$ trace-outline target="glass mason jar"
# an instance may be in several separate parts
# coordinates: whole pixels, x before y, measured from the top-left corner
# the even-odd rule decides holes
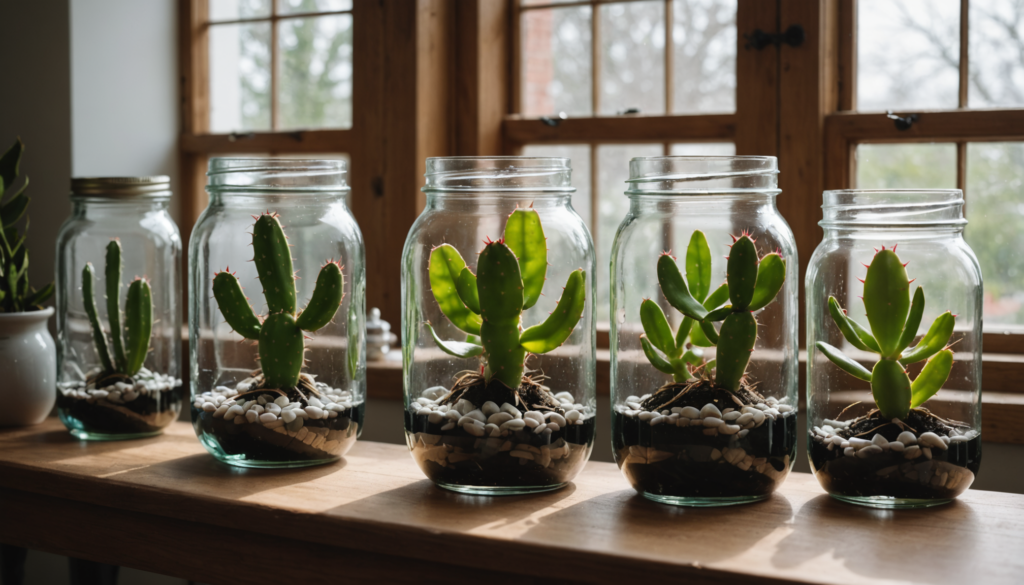
[[[443,488],[474,494],[519,494],[557,489],[576,477],[590,456],[595,431],[595,251],[588,229],[571,204],[571,171],[568,158],[457,157],[426,160],[426,207],[412,227],[405,243],[402,267],[403,320],[402,324],[406,437],[413,456],[428,477]]]
[[[823,219],[824,239],[811,257],[806,276],[808,369],[807,386],[809,454],[813,471],[824,488],[836,499],[881,508],[921,507],[946,503],[968,489],[979,469],[981,452],[982,276],[977,258],[964,239],[963,195],[960,190],[849,190],[824,192]]]
[[[717,156],[635,158],[630,162],[629,212],[621,223],[613,245],[611,275],[612,439],[614,456],[622,472],[640,494],[657,502],[691,506],[718,506],[750,502],[768,497],[785,479],[793,465],[797,440],[798,328],[798,263],[793,233],[776,208],[778,163],[774,157]]]
[[[345,162],[333,160],[213,158],[209,164],[207,191],[211,199],[193,230],[189,248],[190,334],[192,421],[200,441],[209,452],[225,463],[246,467],[294,467],[336,461],[352,447],[362,429],[365,399],[365,264],[362,234],[344,201],[348,191]]]
[[[57,241],[56,305],[57,309],[58,407],[60,419],[74,435],[82,439],[107,440],[154,436],[178,417],[184,393],[180,376],[181,327],[180,232],[168,212],[171,190],[168,176],[147,177],[78,178],[71,181],[72,216],[62,225]]]

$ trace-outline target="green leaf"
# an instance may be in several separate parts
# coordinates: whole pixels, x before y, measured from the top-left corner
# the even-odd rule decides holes
[[[937,317],[918,345],[914,348],[904,353],[900,360],[900,364],[907,365],[922,361],[934,355],[946,347],[953,333],[956,318],[948,311]]]
[[[22,154],[24,150],[24,145],[19,137],[0,159],[0,179],[3,185],[9,188],[14,184],[19,172],[18,168]]]
[[[658,278],[663,294],[671,305],[686,316],[700,321],[708,313],[704,306],[692,297],[684,280],[674,260],[668,254],[664,254],[659,257],[657,268]]]
[[[842,333],[845,339],[857,348],[863,351],[871,351],[878,353],[877,343],[871,335],[861,327],[859,332],[856,324],[846,313],[839,304],[835,297],[830,296],[828,302],[830,314]]]
[[[470,310],[462,300],[458,292],[455,279],[465,267],[465,263],[457,250],[450,245],[444,244],[432,250],[429,261],[428,270],[429,279],[432,293],[442,312],[456,327],[468,333],[479,335],[480,331],[481,317]]]
[[[764,256],[759,263],[753,296],[748,309],[753,312],[763,308],[772,302],[780,291],[785,280],[786,264],[779,254],[774,253]]]
[[[0,224],[3,228],[7,228],[13,225],[23,216],[27,209],[29,202],[28,195],[23,192],[12,198],[0,208]]]
[[[819,341],[815,345],[826,357],[836,365],[848,373],[862,380],[869,382],[871,381],[872,375],[870,371],[862,365],[843,354],[841,350],[829,344]]]
[[[547,246],[539,215],[535,209],[517,209],[511,214],[506,223],[504,235],[504,241],[518,259],[524,290],[523,310],[529,309],[536,304],[541,295],[547,268]]]
[[[562,345],[571,334],[581,318],[585,305],[586,293],[585,272],[580,268],[571,273],[554,310],[544,322],[527,329],[521,334],[520,341],[523,348],[532,353],[537,354],[547,353]]]
[[[708,322],[715,322],[722,321],[735,312],[731,306],[725,306],[709,312],[703,321]]]
[[[707,296],[710,289],[710,285],[712,265],[712,256],[705,235],[699,230],[693,232],[687,250],[685,262],[686,266],[686,276],[690,292],[697,301],[703,302]]]
[[[755,245],[749,236],[744,235],[735,241],[730,250],[727,266],[727,279],[731,303],[737,310],[747,310],[752,300],[757,277],[758,268],[757,263],[758,259]]]
[[[953,351],[946,349],[938,353],[928,360],[921,372],[911,384],[912,395],[911,408],[916,408],[920,406],[937,393],[946,382],[950,374],[953,362]]]
[[[876,363],[872,371],[872,378],[871,382],[872,392],[876,405],[885,419],[905,419],[909,412],[912,392],[910,379],[902,365],[895,361],[883,359]]]
[[[650,363],[658,370],[666,374],[674,375],[675,371],[668,359],[657,350],[645,334],[640,337],[643,350]]]
[[[676,347],[680,349],[685,348],[687,339],[690,334],[694,324],[694,320],[688,317],[684,317],[676,333],[674,342]]]
[[[473,313],[480,314],[480,307],[476,277],[467,266],[460,271],[458,276],[455,280],[455,285],[460,298]]]
[[[344,295],[344,277],[340,265],[335,262],[327,262],[319,272],[311,298],[297,319],[296,324],[300,329],[311,332],[315,332],[325,326],[333,320],[342,302]]]
[[[910,308],[909,282],[905,268],[896,254],[891,250],[884,249],[875,255],[868,269],[864,284],[864,292],[863,299],[872,333],[878,343],[882,357],[891,358],[899,354],[897,350]]]
[[[647,299],[642,302],[640,310],[641,322],[647,338],[657,348],[662,352],[671,357],[679,357],[682,347],[677,347],[668,321],[661,307],[654,301]]]
[[[214,297],[222,315],[233,330],[244,338],[252,340],[259,340],[262,326],[247,299],[237,277],[230,273],[223,271],[215,275],[213,282]]]
[[[918,286],[915,292],[905,326],[896,349],[897,356],[910,345],[916,337],[918,329],[921,323],[925,306],[925,299],[922,286]]]
[[[719,332],[716,330],[713,323],[709,321],[700,321],[699,323],[701,332],[709,344],[707,347],[713,346],[718,344],[720,340]]]
[[[41,289],[34,291],[25,301],[25,306],[39,306],[47,300],[54,292],[54,282],[51,281]]]
[[[706,310],[710,311],[719,307],[729,299],[729,292],[728,283],[723,283],[704,300],[703,305]]]
[[[482,354],[484,349],[482,346],[472,343],[452,341],[444,341],[439,338],[430,323],[424,323],[438,347],[444,352],[450,355],[461,358],[468,358],[478,356]]]

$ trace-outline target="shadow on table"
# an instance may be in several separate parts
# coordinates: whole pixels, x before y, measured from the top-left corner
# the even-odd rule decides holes
[[[986,528],[980,524],[970,505],[956,500],[949,504],[933,508],[914,510],[883,510],[842,503],[825,494],[806,501],[797,512],[791,533],[779,543],[772,557],[772,564],[779,568],[794,568],[822,555],[830,555],[841,562],[851,572],[871,578],[886,579],[907,579],[906,571],[894,574],[894,566],[914,570],[914,581],[971,583],[977,580],[979,565],[986,564],[983,537]],[[901,526],[900,535],[915,534],[907,528],[918,524],[920,530],[912,537],[897,541],[887,534],[897,525]],[[998,558],[989,559],[998,564]]]
[[[195,438],[176,434],[165,434],[147,438],[107,441],[89,441],[78,439],[65,430],[56,430],[42,431],[35,427],[30,427],[16,434],[6,434],[0,438],[0,449],[23,449],[32,448],[33,461],[37,463],[45,463],[65,460],[76,456],[99,455],[142,447],[156,442],[182,444],[195,442]]]
[[[632,489],[602,494],[543,517],[532,529],[521,536],[521,540],[580,548],[603,547],[625,554],[653,555],[669,557],[679,562],[713,563],[737,556],[754,547],[764,539],[793,521],[793,511],[788,499],[778,493],[765,501],[742,505],[716,508],[689,508],[656,503],[639,495]]]

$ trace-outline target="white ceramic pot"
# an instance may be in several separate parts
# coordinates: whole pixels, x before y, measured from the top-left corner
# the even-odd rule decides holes
[[[52,409],[56,400],[56,351],[54,341],[47,327],[47,321],[54,313],[53,307],[40,311],[13,313],[0,313],[0,426],[21,426],[41,423]]]

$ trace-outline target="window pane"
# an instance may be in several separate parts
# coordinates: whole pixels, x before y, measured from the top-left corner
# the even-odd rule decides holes
[[[278,10],[280,14],[314,13],[319,12],[344,11],[352,9],[352,0],[278,0]]]
[[[969,4],[969,65],[970,69],[969,102],[970,107],[1003,107],[1024,105],[1024,4],[1019,0],[976,0]]]
[[[597,320],[602,321],[609,321],[610,289],[610,263],[612,243],[619,225],[629,210],[629,200],[624,194],[627,185],[625,181],[629,178],[629,162],[633,157],[663,156],[663,146],[659,144],[618,145],[597,145],[598,171],[597,175],[599,195],[598,223],[595,236],[595,245],[597,249]]]
[[[965,237],[977,256],[984,276],[984,325],[1024,325],[1024,257],[1020,252],[1024,247],[1024,150],[1024,142],[1009,143],[969,143],[967,153],[966,201],[968,224],[965,230]]]
[[[688,114],[706,112],[735,112],[736,65],[737,35],[736,26],[737,0],[675,0],[673,7],[673,113]]]
[[[280,22],[280,40],[281,78],[278,84],[279,110],[279,129],[328,128],[350,128],[352,124],[352,15],[343,15],[288,19]]]
[[[600,114],[617,114],[634,107],[644,114],[665,114],[665,43],[664,12],[665,3],[660,0],[614,4],[600,6],[601,48]]]
[[[521,60],[522,110],[524,114],[533,116],[550,115],[564,112],[570,115],[592,115],[591,66],[591,8],[587,6],[559,9],[545,9],[524,11],[522,15]]]
[[[856,150],[857,188],[866,189],[907,188],[956,188],[956,145],[951,143],[931,144],[859,144]]]
[[[958,106],[959,68],[959,17],[960,5],[958,0],[858,0],[858,67],[857,97],[859,110],[870,110],[936,108],[954,108]]]
[[[270,82],[270,22],[211,26],[209,32],[210,130],[215,133],[238,131],[260,131],[269,130],[271,125]]]
[[[731,156],[735,155],[735,143],[678,143],[671,145],[671,154],[675,156]]]
[[[268,17],[271,12],[271,0],[209,0],[209,17],[211,21],[225,21],[249,18]]]
[[[522,151],[523,156],[538,157],[565,157],[571,159],[572,177],[572,183],[576,190],[572,197],[572,206],[590,229],[592,225],[591,192],[590,185],[590,147],[585,144],[582,145],[526,145]]]

